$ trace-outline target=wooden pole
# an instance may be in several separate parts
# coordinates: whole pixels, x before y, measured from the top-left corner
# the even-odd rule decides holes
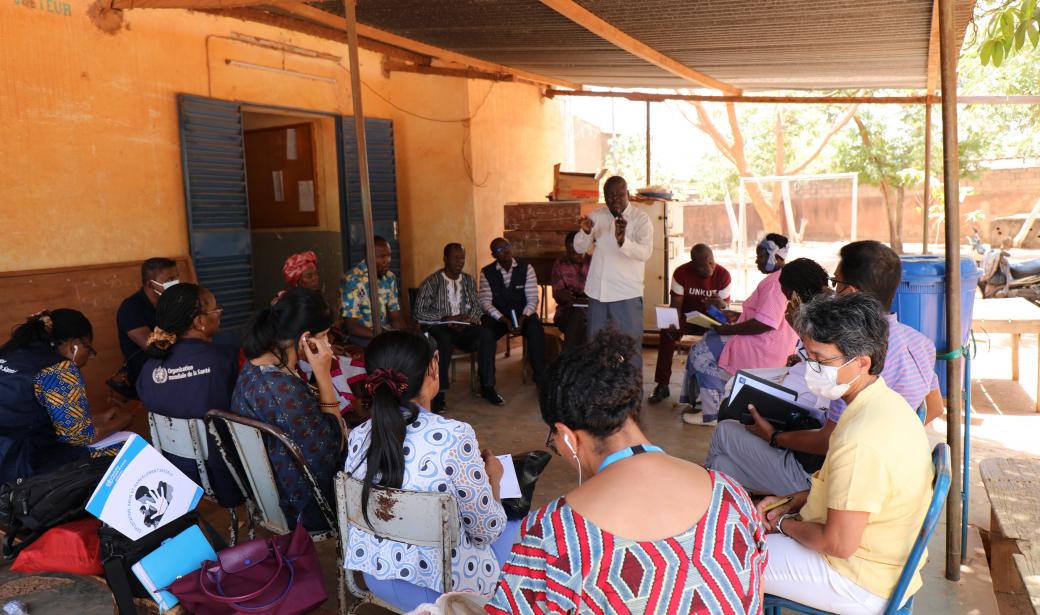
[[[947,347],[942,352],[950,352],[962,346],[961,318],[959,180],[959,163],[957,133],[957,65],[959,51],[956,47],[954,0],[939,0],[943,151],[944,167],[946,288]],[[951,484],[946,507],[946,578],[952,581],[960,580],[962,505],[962,412],[961,373],[962,359],[958,357],[947,362],[947,436],[951,458]]]
[[[929,214],[931,182],[931,175],[932,125],[932,109],[931,104],[925,103],[925,127],[924,144],[925,150],[924,154],[923,209],[922,250],[923,255],[929,254]]]
[[[369,275],[369,298],[373,331],[373,335],[378,335],[381,330],[381,307],[379,298],[374,239],[374,230],[365,127],[362,99],[362,93],[358,52],[358,41],[356,17],[356,0],[344,0],[348,46],[349,67],[357,147],[359,175],[362,205],[362,213],[365,237],[366,259]]]
[[[645,138],[646,150],[646,182],[644,185],[648,187],[651,186],[651,105],[650,101],[646,101],[646,134]]]

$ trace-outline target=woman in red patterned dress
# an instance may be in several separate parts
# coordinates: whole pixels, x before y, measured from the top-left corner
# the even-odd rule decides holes
[[[488,613],[575,613],[744,614],[762,611],[761,579],[766,560],[764,542],[765,528],[747,493],[731,478],[669,455],[649,441],[640,429],[641,379],[636,367],[625,358],[635,353],[634,340],[612,328],[600,332],[589,344],[566,352],[548,369],[540,394],[541,415],[549,427],[547,446],[564,458],[578,473],[579,486],[563,497],[531,513],[522,527],[520,538],[503,570],[496,593],[486,608]]]

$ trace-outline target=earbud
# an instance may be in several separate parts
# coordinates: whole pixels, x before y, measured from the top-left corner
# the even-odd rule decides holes
[[[74,362],[78,353],[78,345],[74,345],[72,358],[70,359]]]
[[[575,447],[572,444],[569,439],[569,435],[564,434],[563,439],[564,443],[567,447],[572,453],[575,457],[577,456]]]

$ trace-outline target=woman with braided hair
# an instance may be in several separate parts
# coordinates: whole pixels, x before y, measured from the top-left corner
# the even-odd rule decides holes
[[[433,603],[442,592],[467,591],[488,596],[494,589],[501,567],[518,532],[520,521],[507,521],[498,493],[503,470],[501,463],[486,450],[481,451],[471,425],[429,412],[433,398],[439,391],[439,359],[435,342],[423,335],[401,331],[387,331],[374,338],[366,350],[367,377],[365,387],[370,399],[370,419],[351,431],[344,471],[363,482],[362,509],[367,512],[372,489],[382,487],[453,494],[458,502],[460,543],[452,554],[452,587],[443,587],[442,559],[438,549],[398,543],[363,530],[351,530],[345,565],[347,570],[363,572],[366,584],[376,596],[408,613],[422,603]]]
[[[95,441],[95,430],[88,403],[85,383],[81,370],[94,354],[92,325],[80,311],[65,308],[35,313],[13,330],[10,339],[0,347],[0,483],[52,470],[65,463],[89,456],[88,445]]]
[[[761,581],[766,562],[764,543],[766,529],[746,492],[728,477],[670,455],[647,440],[638,423],[642,392],[640,371],[629,358],[636,352],[636,340],[610,327],[599,332],[587,345],[565,351],[548,370],[540,388],[541,413],[550,430],[546,444],[575,469],[579,485],[574,490],[528,515],[487,612],[493,614],[520,613],[633,612],[662,614],[762,612]]]
[[[228,410],[238,372],[235,349],[212,342],[219,329],[222,308],[208,289],[192,283],[180,283],[168,289],[159,297],[156,315],[156,326],[149,336],[145,352],[149,358],[143,365],[136,385],[138,396],[149,412],[162,416],[184,419],[203,419],[210,409]],[[210,454],[206,464],[211,486],[221,507],[233,507],[242,503],[243,497],[217,449],[213,436],[207,435]],[[196,461],[166,453],[170,461],[194,481],[201,484]]]

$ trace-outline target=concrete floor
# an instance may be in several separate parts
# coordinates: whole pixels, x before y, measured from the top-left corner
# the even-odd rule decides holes
[[[1016,456],[1033,457],[1040,454],[1040,416],[1032,411],[1036,389],[1037,345],[1032,337],[1022,339],[1021,358],[1022,383],[1007,382],[1010,363],[1010,341],[1007,336],[990,336],[978,331],[978,355],[975,362],[973,392],[974,400],[970,520],[971,528],[967,561],[961,568],[961,580],[955,583],[945,580],[945,523],[939,526],[929,548],[930,557],[924,570],[925,584],[915,601],[915,612],[984,615],[1026,613],[1029,605],[1012,596],[994,597],[977,528],[989,528],[989,505],[977,471],[978,460],[994,456]],[[519,351],[507,359],[499,357],[499,390],[508,402],[504,407],[492,407],[469,393],[469,371],[464,364],[459,366],[458,379],[449,393],[449,416],[472,424],[482,445],[499,454],[543,448],[548,427],[540,419],[534,385],[521,385]],[[22,586],[21,580],[42,578],[38,575],[27,577],[10,572],[5,567],[0,568],[0,597],[20,597],[28,603],[33,615],[67,615],[70,605],[75,605],[77,613],[111,613],[111,599],[105,590],[92,584],[37,587]],[[675,405],[684,354],[675,358],[672,382],[673,399],[656,406],[643,405],[642,422],[649,438],[672,454],[699,463],[704,461],[712,429],[682,424]],[[553,458],[539,482],[534,505],[539,506],[577,486],[577,475],[560,458]],[[329,582],[330,599],[325,608],[335,609],[335,575],[337,568],[334,543],[319,543],[319,549]],[[644,349],[645,392],[648,396],[657,353],[652,347]],[[946,425],[940,418],[929,429],[932,441],[944,440]],[[205,507],[206,513],[218,528],[225,526],[220,512]],[[378,613],[382,610],[365,606],[361,613]]]

